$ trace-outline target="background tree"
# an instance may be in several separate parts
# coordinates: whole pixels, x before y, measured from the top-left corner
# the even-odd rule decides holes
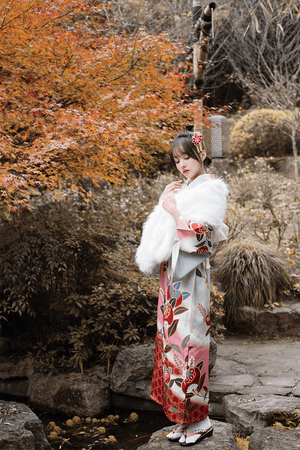
[[[163,2],[159,0],[120,0],[117,2],[111,2],[109,11],[105,6],[105,13],[110,22],[114,24],[118,29],[126,30],[134,34],[138,29],[143,28],[156,35],[162,33],[168,33],[169,39],[176,42],[183,41],[187,46],[191,45],[192,39],[191,31],[193,19],[192,6],[192,0],[188,1],[184,0],[164,0]]]
[[[0,194],[2,202],[9,204],[11,208],[28,201],[28,189],[35,188],[55,187],[62,183],[78,184],[85,177],[97,183],[99,178],[117,183],[125,183],[133,169],[140,170],[152,163],[157,152],[165,152],[175,129],[187,121],[194,107],[184,102],[185,77],[173,63],[183,50],[163,34],[155,36],[140,28],[136,33],[128,34],[126,28],[116,31],[106,19],[107,7],[99,2],[80,0],[63,0],[58,3],[47,0],[3,0],[0,7],[0,50],[1,60],[0,83],[0,159]]]
[[[218,28],[216,36],[216,47],[214,53],[210,56],[211,64],[206,75],[207,79],[211,76],[210,86],[220,81],[225,84],[229,82],[240,82],[246,92],[261,105],[282,112],[278,126],[288,125],[295,162],[295,178],[298,174],[296,132],[299,122],[299,76],[300,70],[298,62],[300,57],[300,48],[298,44],[300,37],[299,19],[300,11],[298,6],[293,2],[282,2],[281,0],[269,1],[244,0],[243,4],[231,2],[228,16]]]
[[[0,128],[0,180],[2,201],[18,211],[0,218],[0,317],[1,335],[9,340],[12,350],[33,351],[38,371],[83,369],[99,360],[110,365],[120,345],[130,345],[154,336],[158,285],[155,278],[145,278],[137,269],[134,258],[144,222],[165,185],[174,180],[173,174],[158,174],[156,178],[132,177],[139,171],[147,171],[150,164],[169,148],[169,139],[182,125],[193,124],[194,110],[190,93],[186,91],[187,77],[191,75],[192,21],[191,2],[177,1],[155,2],[128,0],[110,4],[97,0],[35,0],[4,0],[0,7]],[[231,186],[226,220],[231,230],[229,240],[249,238],[254,242],[260,239],[274,247],[274,243],[289,251],[287,264],[295,265],[300,239],[299,199],[297,183],[278,176],[258,160],[254,166],[227,179]],[[208,81],[224,83],[223,105],[246,86],[232,76],[240,61],[228,58],[227,47],[230,33],[246,2],[219,0],[215,16],[215,42],[204,80],[211,93]],[[221,328],[223,299],[221,294],[212,288],[212,333],[218,337]],[[83,189],[89,179],[102,188],[90,190],[90,202],[85,202],[72,188]],[[252,9],[246,13],[243,34],[258,12]],[[252,39],[260,35],[255,28],[251,36],[251,24],[246,35]],[[19,204],[26,202],[32,206],[30,212]],[[169,33],[159,33],[167,24]]]
[[[149,200],[149,179],[138,185],[135,176],[140,171],[146,172],[162,153],[168,151],[170,139],[177,129],[193,120],[195,106],[187,102],[184,70],[178,59],[184,51],[180,43],[171,42],[165,33],[153,34],[139,27],[131,29],[109,20],[115,12],[107,3],[85,0],[3,0],[0,7],[0,199],[2,203],[0,226],[0,327],[2,336],[9,336],[11,349],[34,352],[43,369],[78,366],[83,370],[83,364],[94,358],[110,361],[119,346],[143,340],[155,322],[157,285],[137,272],[134,257],[142,222],[157,201],[157,191],[162,191],[167,182],[153,181]],[[84,191],[91,181],[102,189],[91,189],[88,202],[83,202],[75,188]],[[14,214],[7,214],[7,205]],[[129,181],[133,188],[124,187]]]

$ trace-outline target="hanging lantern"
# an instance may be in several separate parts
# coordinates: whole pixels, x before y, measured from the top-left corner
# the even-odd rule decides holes
[[[230,154],[230,125],[228,120],[225,116],[219,115],[215,115],[208,118],[209,128],[203,128],[203,133],[206,150],[207,154],[211,159],[224,158],[228,157]]]

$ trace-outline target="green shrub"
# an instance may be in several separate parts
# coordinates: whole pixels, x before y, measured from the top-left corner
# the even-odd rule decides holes
[[[108,370],[120,346],[127,346],[143,341],[148,334],[155,335],[156,327],[157,286],[153,286],[150,279],[130,280],[119,283],[115,279],[94,287],[93,293],[87,296],[73,295],[68,297],[62,301],[53,301],[50,305],[50,311],[55,319],[39,343],[35,346],[34,353],[36,357],[36,369],[40,371],[53,371],[57,369],[67,370],[76,367],[82,370],[84,364],[90,365],[100,361],[107,364]]]
[[[52,370],[82,366],[98,359],[109,362],[119,344],[129,345],[142,339],[150,328],[156,313],[157,281],[153,279],[144,280],[134,263],[134,257],[144,220],[156,201],[162,188],[171,178],[162,177],[152,181],[137,180],[131,188],[116,189],[108,185],[92,194],[88,202],[83,201],[78,194],[66,190],[45,194],[35,200],[31,211],[25,210],[9,217],[10,221],[2,222],[0,228],[0,311],[2,335],[8,337],[16,349],[21,335],[27,334],[28,349],[34,353],[39,367],[43,370]],[[155,303],[152,297],[151,289],[155,289]],[[147,292],[143,287],[147,283]]]
[[[257,156],[285,156],[292,153],[291,137],[286,132],[290,132],[290,128],[287,122],[290,113],[286,112],[269,109],[257,109],[245,114],[235,125],[232,130],[231,137],[231,153],[233,157],[240,159],[245,159]],[[300,136],[298,136],[298,143],[300,143]]]
[[[3,312],[17,312],[21,315],[26,312],[34,316],[41,311],[46,300],[55,297],[63,297],[74,292],[81,294],[91,292],[91,286],[100,279],[98,275],[100,270],[107,265],[107,250],[115,245],[115,241],[105,223],[100,229],[97,216],[82,204],[78,211],[76,201],[67,204],[63,201],[55,202],[51,200],[43,205],[39,205],[31,211],[20,211],[10,222],[0,225],[0,296]]]
[[[258,240],[264,243],[277,242],[278,247],[280,247],[287,235],[287,230],[291,228],[292,222],[294,225],[294,234],[297,235],[297,221],[300,215],[299,192],[299,185],[295,181],[275,172],[270,166],[274,160],[271,158],[255,158],[255,160],[249,160],[244,166],[238,170],[236,175],[229,177],[229,190],[228,205],[226,217],[226,222],[230,227],[229,240],[236,239],[237,236],[246,235],[246,234],[254,240]]]

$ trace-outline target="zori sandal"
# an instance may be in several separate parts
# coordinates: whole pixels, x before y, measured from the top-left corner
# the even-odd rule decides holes
[[[180,445],[183,446],[190,446],[196,444],[204,439],[213,435],[213,428],[209,419],[210,418],[206,418],[204,421],[192,424],[184,431],[184,434],[185,440],[181,439],[180,441]]]
[[[188,424],[182,424],[184,425],[178,424],[174,427],[174,429],[166,436],[170,442],[175,442],[179,441],[182,436],[183,436],[184,432],[188,426]]]
[[[182,446],[190,446],[196,444],[206,438],[212,436],[213,432],[213,428],[212,427],[207,430],[196,430],[192,432],[188,433],[184,433],[185,437],[185,442],[180,442],[181,447]]]

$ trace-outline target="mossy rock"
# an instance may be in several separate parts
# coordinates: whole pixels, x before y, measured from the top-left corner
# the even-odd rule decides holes
[[[237,122],[233,128],[231,136],[231,148],[233,159],[244,159],[259,156],[286,156],[292,154],[292,144],[290,136],[286,133],[290,133],[290,128],[288,121],[291,116],[291,112],[278,111],[270,109],[257,109],[246,114]],[[300,144],[300,135],[298,132],[297,140]]]

